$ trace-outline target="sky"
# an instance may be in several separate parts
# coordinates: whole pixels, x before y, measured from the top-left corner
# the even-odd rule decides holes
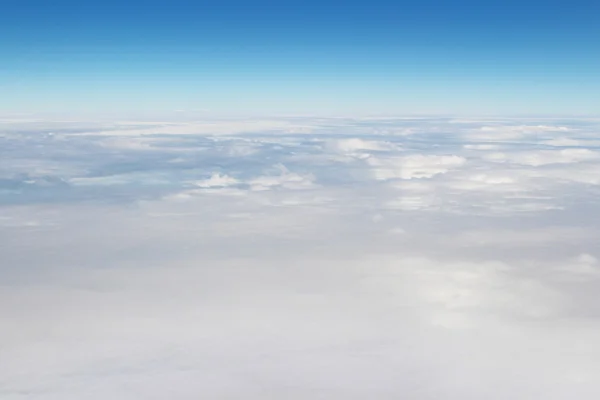
[[[600,6],[594,1],[349,1],[306,1],[300,2],[260,1],[67,1],[5,0],[0,17],[0,108],[4,114],[144,115],[161,113],[166,117],[178,110],[193,115],[356,115],[457,114],[470,115],[595,115],[599,106],[600,28],[596,22]]]

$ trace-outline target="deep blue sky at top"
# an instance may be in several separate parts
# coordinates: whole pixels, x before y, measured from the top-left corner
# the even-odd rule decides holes
[[[536,113],[589,114],[600,110],[600,1],[481,0],[477,1],[264,1],[153,1],[100,1],[0,0],[0,112],[95,112],[211,109],[218,112],[295,113],[327,112],[334,113]]]

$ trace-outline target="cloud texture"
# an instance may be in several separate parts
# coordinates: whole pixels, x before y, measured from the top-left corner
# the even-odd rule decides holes
[[[289,118],[276,120],[242,121],[90,123],[39,121],[0,122],[0,395],[2,399],[308,399],[596,399],[600,394],[600,264],[599,227],[600,161],[597,138],[600,120],[506,120]]]

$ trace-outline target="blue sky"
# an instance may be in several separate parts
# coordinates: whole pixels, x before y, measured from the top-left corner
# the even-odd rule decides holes
[[[600,7],[597,2],[515,1],[333,1],[276,2],[272,1],[126,1],[3,1],[0,16],[0,108],[3,113],[137,113],[206,110],[215,113],[276,114],[280,113],[369,114],[453,113],[470,114],[594,114],[600,105],[600,29],[597,18]]]

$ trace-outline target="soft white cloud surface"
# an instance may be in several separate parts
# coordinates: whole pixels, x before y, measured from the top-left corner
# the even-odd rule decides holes
[[[150,123],[98,123],[0,120],[0,399],[34,399],[334,399],[596,399],[600,394],[600,244],[600,160],[597,147],[598,120],[502,120],[290,118],[269,120]]]
[[[448,172],[452,169],[462,165],[466,162],[465,158],[454,155],[445,155],[441,156],[431,155],[417,154],[385,159],[369,158],[367,162],[374,168],[374,173],[377,180],[384,180],[396,178],[406,179],[423,178],[430,178],[439,174],[444,174]]]

